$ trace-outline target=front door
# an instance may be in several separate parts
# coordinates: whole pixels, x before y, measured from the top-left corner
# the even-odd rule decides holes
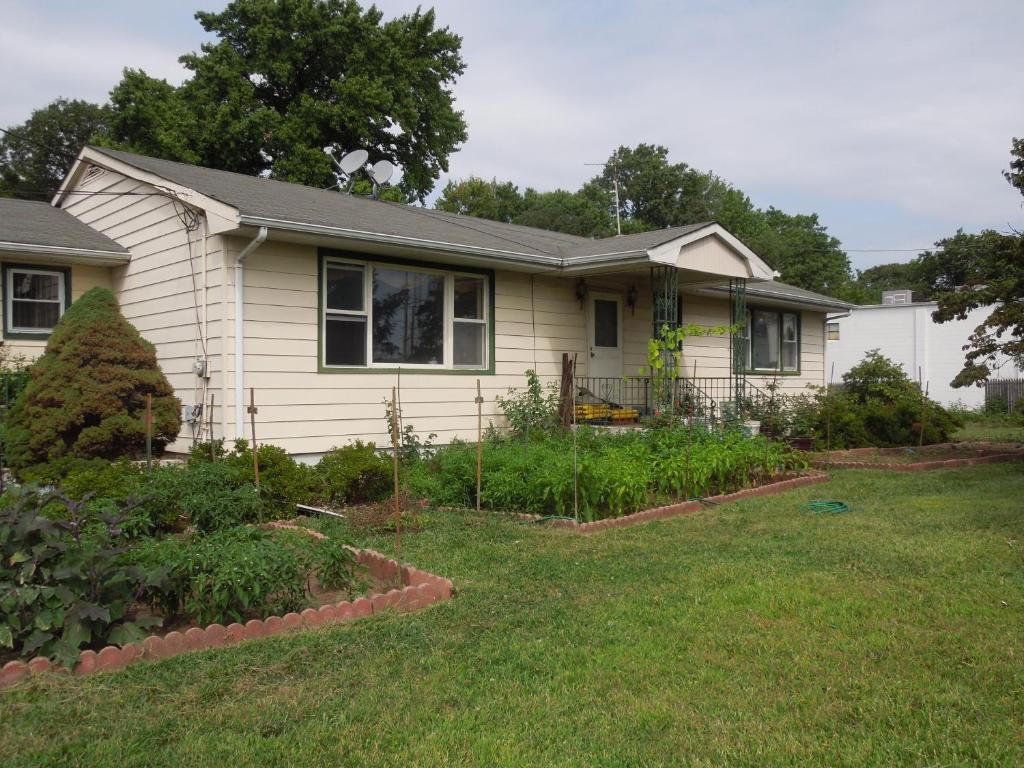
[[[589,295],[590,309],[588,323],[588,339],[589,355],[588,376],[592,378],[606,378],[621,379],[623,375],[622,332],[622,302],[620,297],[613,294],[593,293]]]

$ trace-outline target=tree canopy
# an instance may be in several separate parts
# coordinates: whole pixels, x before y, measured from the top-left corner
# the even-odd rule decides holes
[[[667,147],[641,143],[635,147],[618,147],[609,157],[601,172],[576,191],[558,190],[543,193],[529,187],[522,193],[513,182],[472,178],[449,182],[436,202],[437,209],[591,237],[607,237],[616,234],[614,187],[617,178],[623,234],[717,220],[783,274],[782,280],[807,289],[844,297],[854,289],[849,261],[838,239],[828,233],[815,214],[789,214],[777,208],[758,209],[743,192],[715,175],[669,159]]]
[[[82,145],[107,131],[110,114],[108,107],[84,101],[59,98],[44,107],[34,111],[26,122],[12,128],[11,132],[0,135],[0,196],[36,200],[49,200],[59,186]]]
[[[386,21],[374,5],[364,11],[356,0],[234,0],[221,11],[195,14],[203,28],[217,39],[180,59],[192,75],[179,88],[130,68],[110,95],[114,109],[110,137],[113,142],[148,154],[254,175],[269,173],[274,178],[327,188],[338,181],[326,149],[339,154],[362,147],[376,159],[389,159],[403,168],[402,187],[412,197],[423,198],[447,167],[448,157],[467,137],[463,114],[455,109],[451,86],[466,67],[461,57],[461,38],[446,28],[437,28],[434,11],[418,11]]]
[[[60,182],[82,145],[90,141],[163,158],[327,188],[339,182],[331,157],[359,148],[368,150],[374,160],[388,159],[402,168],[400,200],[423,199],[448,166],[448,158],[467,137],[465,119],[455,107],[452,86],[466,68],[461,57],[461,38],[446,28],[438,28],[433,10],[419,10],[387,21],[374,5],[364,10],[356,0],[233,0],[221,12],[197,12],[196,19],[216,39],[179,58],[191,74],[179,87],[129,67],[111,92],[109,106],[59,99],[36,113],[0,141],[0,195],[47,199]]]

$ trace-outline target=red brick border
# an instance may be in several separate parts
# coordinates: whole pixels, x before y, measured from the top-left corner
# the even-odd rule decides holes
[[[816,457],[812,459],[812,466],[821,469],[837,469],[884,470],[898,472],[913,472],[946,469],[1010,461],[1024,459],[1024,450],[1004,450],[992,453],[985,453],[982,447],[982,455],[956,459],[936,460],[926,460],[909,463],[874,461],[851,461]],[[831,456],[896,455],[904,453],[908,448],[858,448],[831,452]],[[925,447],[921,455],[926,455],[929,448],[934,449],[964,448],[964,444],[944,443]]]
[[[140,643],[131,643],[124,646],[106,646],[99,651],[83,650],[72,672],[76,675],[89,674],[96,671],[118,669],[138,661],[163,659],[183,653],[221,647],[295,630],[355,620],[387,611],[412,612],[452,597],[453,581],[408,565],[402,565],[374,550],[355,550],[357,561],[378,581],[403,585],[385,592],[293,613],[227,625],[212,624],[204,628],[192,627],[183,632],[173,631],[164,636],[152,635]],[[0,689],[29,676],[49,671],[64,672],[68,671],[43,657],[36,657],[28,661],[13,660],[0,667]],[[295,525],[279,524],[273,527],[295,528],[319,537],[324,535]]]
[[[562,519],[547,521],[548,526],[569,529],[579,533],[588,533],[613,528],[625,527],[660,519],[692,514],[704,508],[706,504],[720,504],[747,498],[771,495],[788,491],[800,487],[826,482],[830,478],[824,473],[810,473],[791,478],[712,497],[705,500],[693,500],[644,510],[625,516],[584,523],[580,523],[574,520]],[[542,521],[542,515],[519,515],[522,520]]]

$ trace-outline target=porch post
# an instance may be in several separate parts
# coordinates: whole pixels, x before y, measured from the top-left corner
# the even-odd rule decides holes
[[[732,360],[732,369],[730,373],[733,385],[733,394],[737,415],[743,419],[743,400],[746,390],[745,383],[745,376],[748,340],[746,334],[746,278],[730,279],[730,294],[732,310],[732,323],[734,329],[730,337],[730,344]]]
[[[673,330],[680,325],[679,313],[678,270],[674,265],[653,265],[651,269],[652,307],[652,339],[660,338],[663,326]],[[662,353],[665,359],[665,371],[672,371],[672,381],[662,381],[668,392],[655,392],[653,398],[655,408],[670,409],[674,406],[679,383],[675,379],[678,373],[672,370],[672,351],[666,350]]]

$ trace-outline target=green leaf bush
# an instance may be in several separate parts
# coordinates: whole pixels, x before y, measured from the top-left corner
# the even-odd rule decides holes
[[[97,287],[84,294],[69,307],[51,334],[43,355],[29,368],[29,380],[7,414],[5,434],[7,463],[22,480],[54,480],[62,477],[76,460],[96,458],[115,459],[142,453],[145,445],[145,414],[147,394],[152,396],[153,445],[156,452],[175,439],[180,429],[180,403],[158,365],[154,349],[123,316],[111,291]]]
[[[40,655],[56,659],[70,669],[78,659],[80,648],[126,643],[142,639],[145,629],[161,624],[159,619],[134,617],[131,610],[139,594],[162,583],[163,571],[159,567],[151,570],[123,562],[123,535],[116,517],[93,518],[85,512],[83,503],[54,493],[43,493],[32,487],[8,490],[0,507],[0,647],[26,657]],[[53,521],[42,511],[56,502],[66,508],[65,520]]]
[[[389,497],[393,490],[393,470],[391,462],[377,453],[374,444],[357,441],[350,445],[333,449],[321,457],[314,470],[318,479],[321,498],[328,504],[358,504],[380,500]]]

